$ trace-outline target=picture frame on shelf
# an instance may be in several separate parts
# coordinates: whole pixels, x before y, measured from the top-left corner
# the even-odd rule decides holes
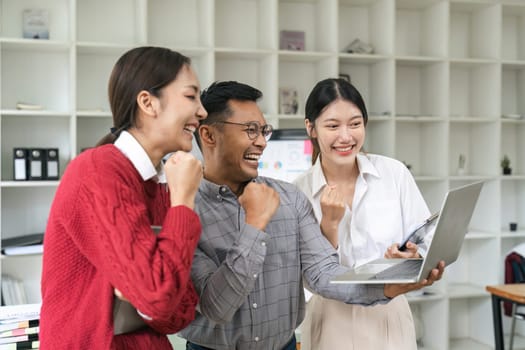
[[[293,88],[281,87],[279,90],[279,114],[297,114],[299,109],[299,105],[298,94],[297,89]]]
[[[305,31],[281,30],[280,33],[280,37],[279,48],[282,50],[301,51],[305,51]]]
[[[49,11],[46,9],[34,8],[24,10],[22,15],[23,19],[23,29],[22,27],[23,34],[23,38],[30,39],[49,39]]]

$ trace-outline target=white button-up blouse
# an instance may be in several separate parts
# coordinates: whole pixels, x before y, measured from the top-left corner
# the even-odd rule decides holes
[[[357,180],[351,209],[347,207],[343,218],[339,225],[339,248],[340,260],[342,264],[351,267],[355,267],[374,259],[383,257],[386,250],[391,244],[402,241],[416,226],[424,221],[430,214],[429,210],[418,188],[412,175],[405,165],[397,160],[380,155],[370,154],[358,154],[357,159],[360,172]],[[322,190],[327,183],[319,159],[308,171],[297,178],[294,182],[308,197],[313,205],[315,214],[320,223],[321,213],[320,199]],[[425,255],[432,233],[425,237],[425,242],[419,245],[419,251],[421,255]]]

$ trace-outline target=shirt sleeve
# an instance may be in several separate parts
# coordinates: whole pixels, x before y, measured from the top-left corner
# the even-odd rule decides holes
[[[301,192],[298,193],[296,204],[299,223],[301,266],[305,282],[312,291],[325,297],[342,301],[346,303],[366,305],[383,304],[391,300],[384,295],[384,284],[375,285],[331,284],[330,280],[336,276],[348,272],[347,268],[339,264],[339,260],[337,252],[321,233],[319,225],[316,219],[311,205],[306,196]]]
[[[190,273],[194,250],[197,244],[201,230],[199,218],[190,208],[183,206],[168,208],[161,231],[157,236],[152,231],[144,197],[143,183],[136,181],[119,169],[114,169],[99,176],[87,176],[76,196],[75,206],[66,221],[67,229],[75,243],[84,255],[107,279],[108,285],[121,291],[123,295],[135,308],[148,317],[145,321],[159,332],[166,333],[176,332],[193,320],[197,300],[197,296],[190,280]]]
[[[238,239],[230,250],[226,251],[226,257],[219,266],[212,257],[208,256],[204,248],[209,243],[201,240],[195,254],[192,270],[192,278],[200,298],[198,309],[204,316],[217,323],[222,324],[230,321],[254,288],[258,275],[263,269],[264,260],[266,255],[266,241],[268,237],[267,233],[258,230],[250,225],[242,223]]]

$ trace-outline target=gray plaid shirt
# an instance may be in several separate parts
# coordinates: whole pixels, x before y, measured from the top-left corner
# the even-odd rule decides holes
[[[206,180],[202,181],[197,195],[195,209],[200,217],[203,231],[194,258],[192,269],[192,278],[200,298],[196,319],[178,335],[197,344],[219,350],[248,349],[275,350],[280,349],[289,341],[304,316],[303,278],[313,291],[326,297],[357,304],[368,305],[388,302],[383,292],[383,285],[332,285],[328,282],[335,275],[345,272],[346,268],[339,266],[337,252],[323,236],[308,199],[295,185],[269,178],[259,177],[255,181],[265,183],[280,194],[280,206],[263,232],[245,223],[245,213],[234,193],[227,187],[214,184]]]

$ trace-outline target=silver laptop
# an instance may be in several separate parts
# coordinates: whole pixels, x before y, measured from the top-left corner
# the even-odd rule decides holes
[[[443,260],[447,266],[457,260],[476,204],[484,182],[477,182],[449,190],[445,196],[435,228],[434,235],[424,259],[377,259],[362,265],[346,273],[336,276],[330,283],[355,283],[368,284],[391,283],[411,283],[421,281],[427,278],[432,269],[436,267],[439,262]]]

